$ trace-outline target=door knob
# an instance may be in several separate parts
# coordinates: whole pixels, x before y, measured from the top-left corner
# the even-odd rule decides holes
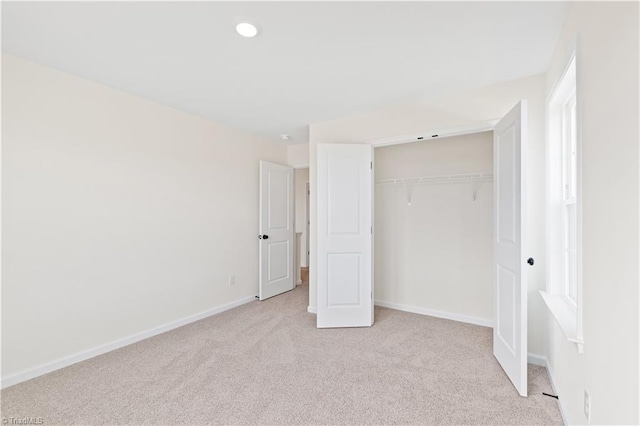
[[[533,266],[535,262],[533,258],[529,258],[527,261],[527,262],[529,265]]]
[[[267,235],[259,235],[258,238],[261,239],[265,239],[265,240],[269,238],[269,236]]]

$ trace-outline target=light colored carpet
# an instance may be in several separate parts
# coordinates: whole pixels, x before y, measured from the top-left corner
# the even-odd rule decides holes
[[[493,357],[491,350],[491,329],[376,307],[374,327],[358,329],[315,329],[315,315],[307,313],[308,287],[303,285],[288,293],[262,302],[255,302],[18,385],[2,390],[2,417],[43,417],[45,425],[56,424],[562,424],[556,400],[540,394],[552,391],[545,369],[529,365],[529,398],[519,396]]]

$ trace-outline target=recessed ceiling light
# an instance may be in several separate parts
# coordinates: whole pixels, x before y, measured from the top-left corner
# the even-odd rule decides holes
[[[249,38],[253,37],[257,35],[258,31],[257,27],[253,24],[248,22],[241,22],[236,25],[236,30],[241,36]]]

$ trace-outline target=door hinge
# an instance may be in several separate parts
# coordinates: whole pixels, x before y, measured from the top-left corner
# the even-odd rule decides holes
[[[370,162],[370,168],[372,171],[373,167],[372,162]]]
[[[371,227],[371,234],[373,234],[373,227]]]

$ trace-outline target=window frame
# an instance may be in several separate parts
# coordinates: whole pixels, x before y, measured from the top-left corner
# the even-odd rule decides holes
[[[547,290],[541,293],[544,301],[569,341],[575,342],[581,354],[583,345],[582,321],[582,186],[579,95],[578,86],[577,59],[574,49],[561,76],[547,100],[547,142],[546,146],[547,166]]]
[[[572,243],[571,238],[577,239],[578,228],[577,217],[578,194],[577,189],[577,157],[577,137],[576,132],[577,128],[576,99],[575,83],[574,89],[567,97],[562,99],[562,138],[561,143],[562,157],[561,170],[563,195],[562,196],[562,223],[563,277],[564,281],[563,294],[569,304],[576,310],[578,305],[577,289],[578,285],[577,280],[578,271],[577,258],[578,247],[576,241]],[[575,265],[572,265],[571,255],[575,256]],[[574,216],[570,224],[569,216]]]

